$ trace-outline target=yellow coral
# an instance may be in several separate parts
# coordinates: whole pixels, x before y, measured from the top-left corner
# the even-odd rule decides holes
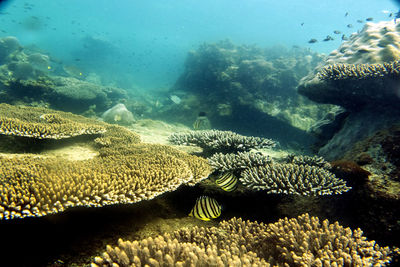
[[[318,218],[305,214],[296,218],[290,219],[286,218],[267,225],[262,223],[252,222],[234,218],[228,221],[222,221],[218,227],[203,228],[197,227],[175,231],[174,233],[132,242],[119,239],[117,247],[107,246],[107,250],[100,257],[96,257],[92,266],[142,266],[147,264],[154,266],[184,266],[188,265],[199,266],[341,266],[384,266],[391,261],[389,247],[380,248],[374,241],[367,241],[360,229],[353,230],[341,226],[336,222],[330,225],[328,220],[320,222]]]

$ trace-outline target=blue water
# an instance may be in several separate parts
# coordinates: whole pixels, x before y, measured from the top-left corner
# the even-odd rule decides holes
[[[373,16],[374,21],[389,20],[388,15],[382,11],[396,12],[398,8],[392,0],[369,0],[361,1],[337,0],[333,1],[309,0],[300,1],[288,0],[273,1],[263,0],[118,0],[48,0],[26,1],[15,0],[2,7],[0,18],[0,36],[15,35],[24,46],[35,45],[51,55],[54,61],[60,64],[77,66],[87,73],[94,71],[102,76],[104,80],[126,88],[163,89],[170,88],[184,68],[184,61],[188,51],[195,49],[203,42],[214,42],[227,38],[231,39],[235,44],[254,44],[262,46],[284,45],[288,47],[297,46],[306,47],[327,54],[341,44],[340,36],[333,33],[336,29],[348,35],[361,29],[363,24],[355,22]],[[335,41],[321,42],[328,35],[334,37]],[[307,42],[312,38],[319,40],[314,45]],[[346,24],[352,24],[354,28],[347,28]]]

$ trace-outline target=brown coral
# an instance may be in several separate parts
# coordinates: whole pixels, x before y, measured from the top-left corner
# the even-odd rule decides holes
[[[96,257],[92,266],[141,266],[147,264],[153,266],[247,266],[347,266],[369,266],[376,265],[383,266],[389,263],[391,259],[389,247],[381,248],[373,241],[367,241],[360,229],[352,230],[341,226],[336,222],[330,225],[327,219],[321,223],[318,218],[304,214],[296,218],[290,219],[286,218],[271,224],[252,222],[234,218],[228,221],[222,221],[218,227],[197,227],[175,231],[174,233],[132,242],[119,239],[117,247],[107,246],[107,251],[103,253],[102,257]]]

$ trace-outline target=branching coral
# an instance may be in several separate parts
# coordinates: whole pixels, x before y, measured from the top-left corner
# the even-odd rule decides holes
[[[176,133],[170,136],[169,139],[170,142],[177,145],[196,145],[202,148],[207,152],[222,152],[226,153],[244,151],[248,151],[253,148],[269,148],[275,146],[275,142],[271,140],[266,138],[254,137],[243,136],[233,132],[229,131],[207,130],[200,131],[193,131],[185,133]]]
[[[321,195],[340,194],[349,190],[344,181],[338,178],[332,173],[324,169],[313,166],[289,164],[281,164],[275,163],[262,166],[249,168],[244,170],[240,178],[239,178],[242,184],[254,190],[263,190],[269,193],[274,193],[304,195]]]
[[[208,160],[210,164],[215,171],[227,172],[228,171],[235,171],[257,166],[262,166],[268,164],[272,162],[272,160],[269,156],[265,156],[260,153],[244,152],[240,152],[236,154],[229,154],[217,153],[210,157]]]
[[[298,165],[304,165],[315,166],[320,168],[329,169],[331,168],[331,164],[328,162],[322,157],[316,156],[312,156],[314,157],[299,155],[301,156],[292,156],[288,157],[288,163],[292,163]]]
[[[369,266],[377,265],[385,266],[391,259],[389,247],[380,248],[374,241],[367,241],[360,229],[353,230],[341,226],[336,222],[330,225],[328,220],[320,222],[318,218],[305,214],[296,218],[290,219],[286,218],[270,224],[257,223],[234,218],[228,221],[222,221],[218,227],[197,227],[175,231],[174,233],[132,242],[119,239],[118,246],[114,248],[108,245],[106,250],[101,257],[96,257],[92,266],[141,266],[145,265],[156,266],[275,266]]]

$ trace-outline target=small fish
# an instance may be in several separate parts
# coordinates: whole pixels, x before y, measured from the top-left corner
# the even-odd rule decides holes
[[[195,205],[194,206],[189,214],[189,216],[194,217],[201,220],[208,221],[212,219],[218,218],[221,214],[221,207],[217,201],[213,198],[206,196],[200,196],[196,201]]]
[[[312,43],[316,43],[317,41],[317,39],[313,39],[315,38],[311,39],[307,42],[311,44]]]
[[[170,98],[170,100],[176,104],[180,104],[181,102],[181,98],[175,95],[171,95]]]
[[[353,25],[352,24],[348,24],[347,27],[349,28],[353,28]]]
[[[333,33],[336,34],[341,34],[341,31],[337,30],[334,30]]]
[[[303,26],[304,24],[304,22],[303,22],[299,25]]]
[[[373,21],[373,18],[371,17],[369,17],[365,20],[368,21]]]
[[[349,14],[347,11],[344,16],[347,17]]]
[[[395,15],[394,19],[394,23],[396,23],[396,20],[400,18],[400,10],[393,15]]]
[[[194,123],[193,124],[193,129],[196,130],[207,130],[211,129],[211,124],[208,118],[207,117],[205,112],[199,112],[198,116]]]
[[[237,182],[238,180],[236,176],[231,172],[226,172],[219,176],[220,177],[216,180],[216,184],[224,190],[228,192],[234,191],[237,187]]]
[[[364,23],[364,21],[362,20],[357,20],[358,23]]]
[[[348,40],[348,39],[347,35],[346,37],[344,33],[341,38],[343,40]]]
[[[69,76],[76,78],[81,78],[83,77],[83,73],[78,67],[69,65],[65,66],[64,64],[63,69]]]
[[[329,35],[327,35],[325,39],[323,39],[324,42],[334,40],[334,38]]]
[[[393,13],[390,13],[388,17],[391,18],[393,15]]]

